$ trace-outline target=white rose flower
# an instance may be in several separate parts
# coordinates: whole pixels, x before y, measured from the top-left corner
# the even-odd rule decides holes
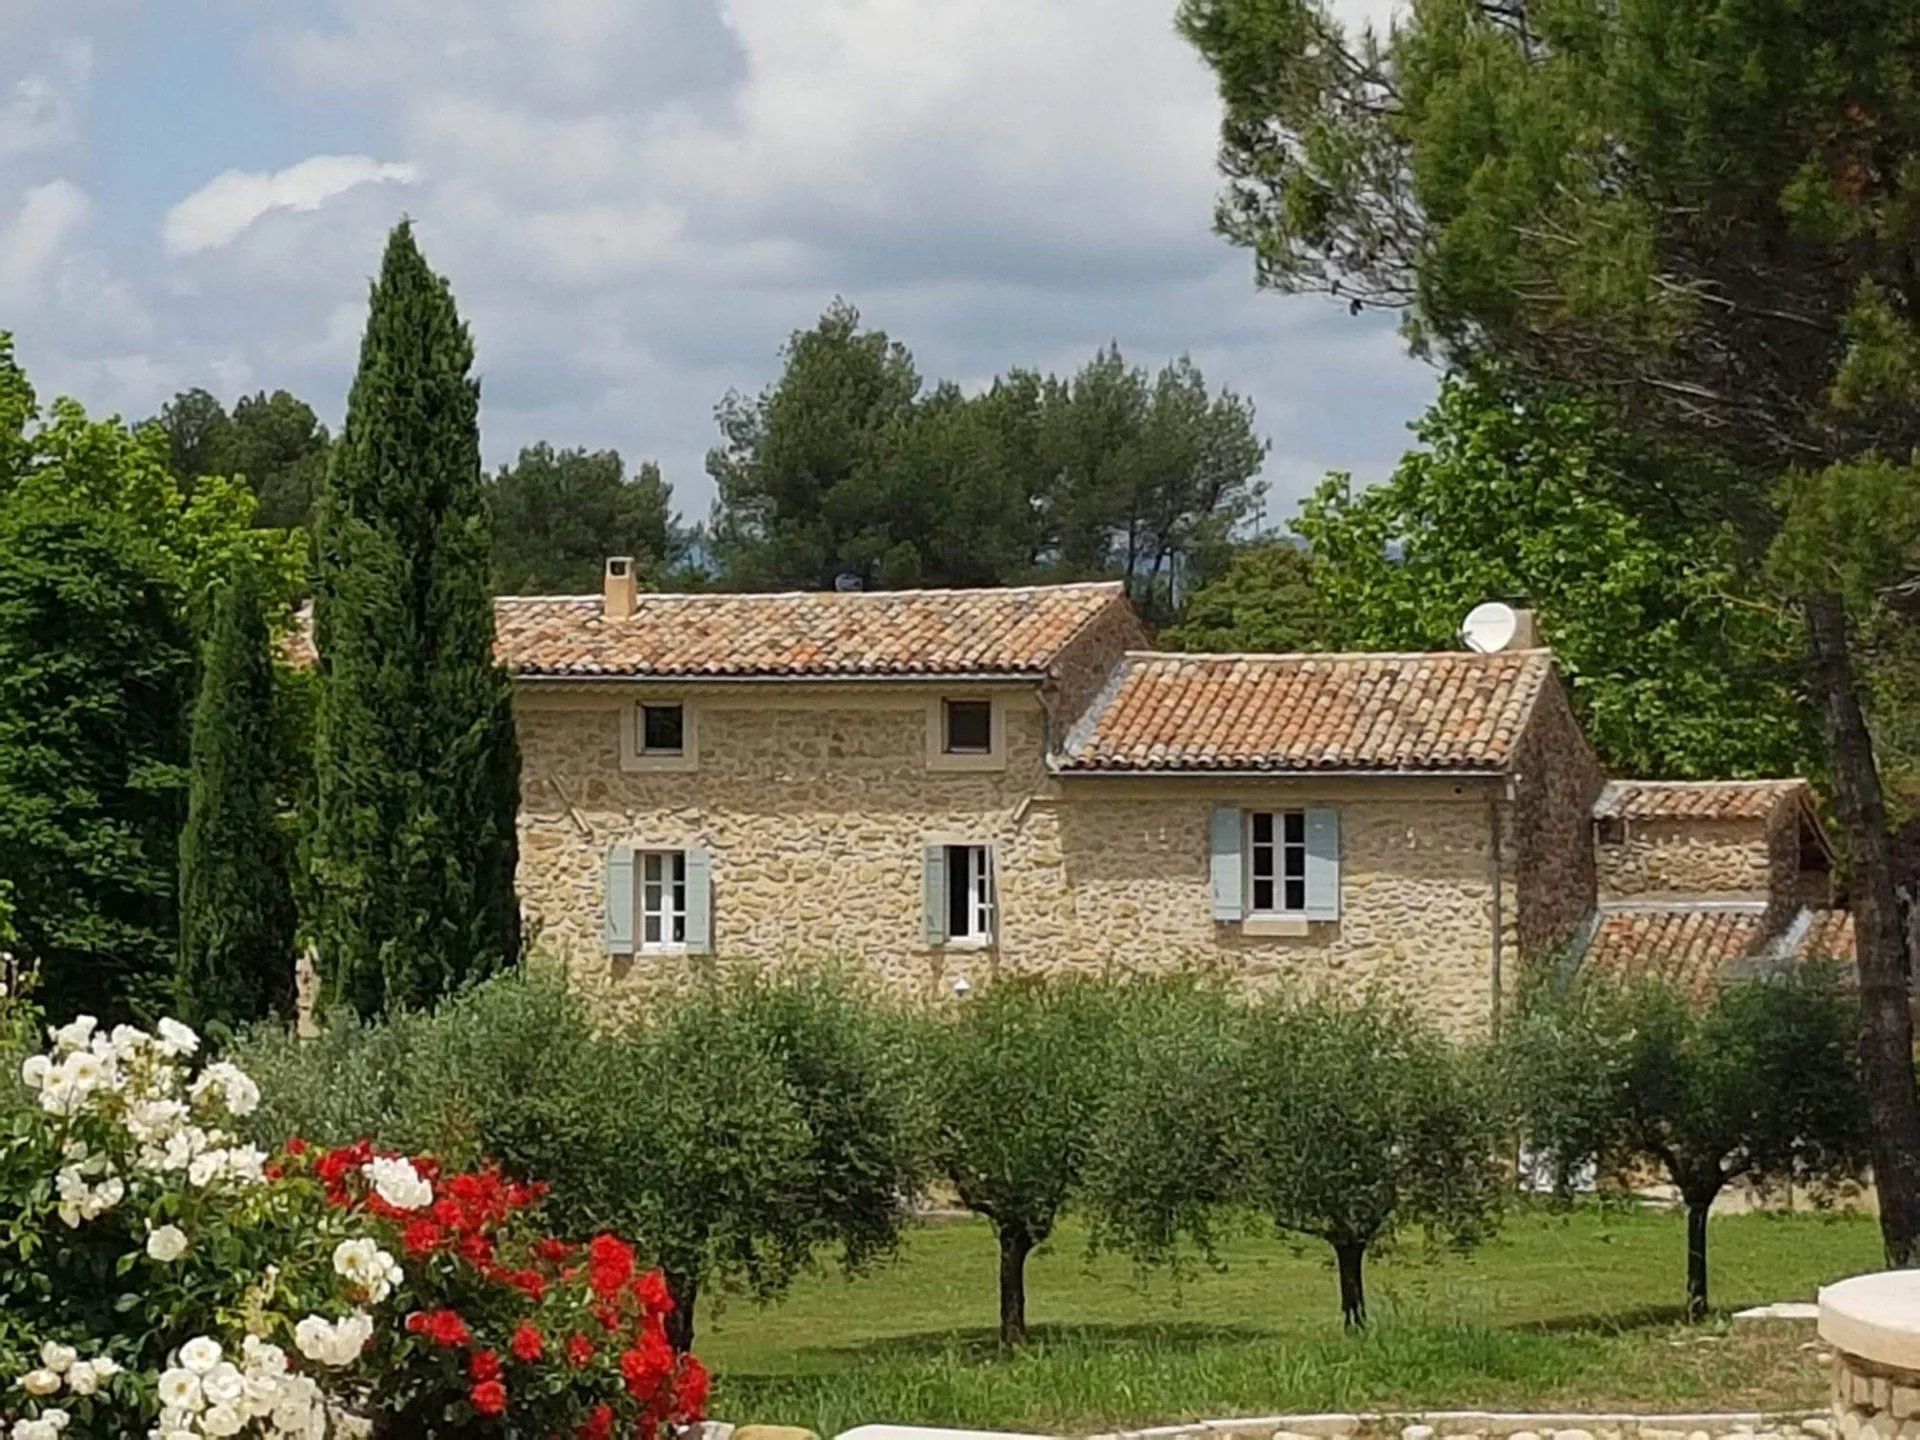
[[[248,1335],[243,1339],[242,1353],[246,1368],[249,1372],[269,1376],[278,1375],[286,1370],[287,1362],[286,1355],[280,1347],[264,1341],[254,1335]]]
[[[431,1186],[405,1158],[375,1158],[361,1168],[379,1196],[397,1209],[410,1211],[424,1208],[432,1202],[433,1194]]]
[[[111,1379],[121,1373],[122,1367],[108,1356],[97,1356],[90,1362],[97,1378],[103,1382]]]
[[[74,1348],[48,1340],[41,1347],[40,1355],[42,1366],[56,1374],[65,1374],[78,1359],[78,1352]]]
[[[215,1437],[226,1437],[238,1434],[246,1421],[236,1408],[225,1405],[212,1405],[199,1418],[200,1428],[205,1435]]]
[[[83,1360],[74,1362],[66,1372],[64,1377],[67,1388],[75,1395],[83,1397],[93,1395],[98,1390],[99,1378],[92,1362]]]
[[[146,1239],[145,1250],[149,1258],[163,1264],[179,1260],[189,1250],[189,1241],[185,1233],[176,1226],[169,1224],[153,1230]]]
[[[245,1394],[245,1380],[238,1368],[225,1360],[214,1366],[202,1379],[202,1391],[211,1406],[237,1406]]]
[[[182,1367],[198,1376],[207,1375],[223,1358],[223,1351],[219,1343],[208,1336],[203,1335],[192,1338],[180,1347],[179,1362]]]
[[[156,1030],[162,1052],[170,1056],[189,1056],[197,1052],[200,1042],[199,1037],[190,1027],[173,1018],[163,1018],[158,1023]]]
[[[50,1036],[56,1050],[62,1052],[78,1051],[85,1049],[98,1025],[97,1019],[90,1015],[82,1014],[66,1025],[50,1030]]]
[[[39,1417],[43,1424],[49,1425],[57,1433],[63,1431],[68,1427],[71,1417],[66,1410],[58,1408],[49,1408],[43,1411]]]
[[[18,1386],[28,1394],[35,1397],[44,1397],[58,1392],[62,1384],[61,1378],[58,1373],[46,1368],[36,1368],[25,1373],[18,1381]]]
[[[188,1182],[195,1187],[206,1187],[224,1171],[226,1163],[226,1152],[217,1149],[204,1151],[194,1156],[187,1165]]]
[[[38,1091],[44,1086],[52,1070],[52,1063],[48,1055],[38,1053],[27,1056],[22,1062],[20,1072],[22,1081],[28,1088]]]
[[[163,1372],[158,1381],[158,1395],[164,1408],[185,1412],[197,1412],[205,1406],[199,1376],[190,1370],[175,1367]]]

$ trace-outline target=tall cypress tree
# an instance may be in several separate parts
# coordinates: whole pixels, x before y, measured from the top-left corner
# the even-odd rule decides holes
[[[393,1005],[419,1005],[516,960],[519,946],[515,821],[519,767],[508,678],[493,658],[494,623],[489,592],[489,523],[481,470],[471,341],[446,282],[429,268],[404,222],[391,235],[376,283],[345,425],[315,511],[315,634],[319,658],[315,805],[310,855],[317,896],[315,935],[326,996],[370,1015]]]
[[[189,1019],[234,1024],[292,1010],[296,919],[285,834],[280,823],[274,726],[274,683],[269,633],[256,576],[242,563],[216,596],[192,726],[188,812],[180,847],[180,945],[175,1002]]]

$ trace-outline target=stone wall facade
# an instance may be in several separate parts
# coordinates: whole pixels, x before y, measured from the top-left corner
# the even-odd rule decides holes
[[[1699,898],[1759,898],[1791,889],[1791,877],[1798,872],[1797,829],[1791,807],[1784,806],[1772,822],[1754,819],[1627,819],[1611,831],[1603,826],[1594,846],[1601,894],[1610,900],[1681,894]]]
[[[1590,815],[1604,780],[1598,759],[1583,733],[1558,680],[1546,685],[1515,754],[1509,824],[1503,834],[1503,853],[1510,855],[1514,884],[1513,937],[1521,963],[1554,955],[1570,942],[1594,908],[1597,884]],[[1517,966],[1502,974],[1508,989],[1519,975]]]
[[[523,760],[520,890],[533,944],[563,957],[581,986],[616,1003],[638,980],[710,961],[684,956],[608,956],[603,952],[604,860],[610,846],[707,849],[712,865],[714,952],[725,959],[765,963],[836,956],[854,959],[908,990],[942,994],[956,976],[995,972],[1149,970],[1214,960],[1253,984],[1330,985],[1350,994],[1386,986],[1456,1033],[1483,1031],[1492,1015],[1497,877],[1493,816],[1506,804],[1500,779],[1433,777],[1265,778],[1247,781],[1050,776],[1045,763],[1051,715],[1038,685],[992,688],[1004,714],[1004,768],[949,773],[928,765],[928,727],[940,696],[933,686],[764,685],[522,687],[517,705]],[[1285,935],[1212,920],[1207,826],[1212,805],[1334,806],[1341,816],[1341,917]],[[928,945],[923,932],[922,857],[927,844],[980,843],[994,847],[1000,906],[996,944],[983,949]],[[622,714],[641,698],[689,704],[698,736],[697,768],[680,772],[622,769]],[[1506,877],[1519,897],[1529,894],[1525,876]]]

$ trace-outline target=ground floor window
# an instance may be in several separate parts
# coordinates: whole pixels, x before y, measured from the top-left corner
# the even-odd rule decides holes
[[[635,858],[640,883],[642,920],[640,941],[642,950],[663,950],[683,946],[686,941],[687,901],[687,878],[686,855],[684,851],[641,852]]]
[[[1305,810],[1249,811],[1248,861],[1251,898],[1251,914],[1300,914],[1307,909],[1307,823]]]
[[[990,848],[983,845],[950,845],[946,847],[947,895],[947,937],[951,940],[985,942],[992,940],[994,929],[995,894]]]

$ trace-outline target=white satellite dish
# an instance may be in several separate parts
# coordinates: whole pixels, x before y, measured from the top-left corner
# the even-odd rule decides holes
[[[1476,606],[1468,613],[1461,627],[1461,635],[1468,648],[1486,655],[1503,651],[1513,644],[1521,624],[1520,614],[1510,606],[1499,602],[1487,602]]]

